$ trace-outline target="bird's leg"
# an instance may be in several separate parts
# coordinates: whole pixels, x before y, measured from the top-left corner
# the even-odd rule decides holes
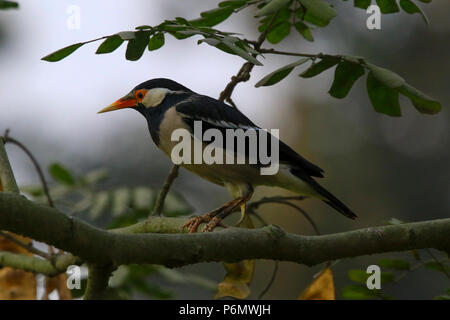
[[[246,204],[250,199],[253,194],[253,190],[243,196],[237,198],[232,201],[230,201],[228,206],[222,210],[211,219],[203,230],[203,232],[211,232],[216,226],[220,225],[222,220],[226,217],[238,207],[241,206],[245,206]]]
[[[209,223],[211,220],[222,212],[223,212],[229,207],[235,208],[236,207],[235,203],[241,199],[237,198],[228,202],[222,206],[210,212],[203,214],[202,215],[190,218],[185,224],[184,227],[188,228],[188,232],[191,233],[195,233],[201,223]]]
[[[245,195],[234,199],[228,202],[224,205],[208,213],[189,219],[184,226],[184,227],[188,228],[188,233],[195,233],[201,223],[208,223],[203,230],[203,232],[211,232],[217,226],[221,225],[221,221],[238,207],[246,204],[250,199],[253,194],[253,190],[245,194]]]

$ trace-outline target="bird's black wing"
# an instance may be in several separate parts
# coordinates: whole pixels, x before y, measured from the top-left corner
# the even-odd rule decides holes
[[[243,114],[239,110],[217,100],[207,96],[197,95],[193,95],[188,99],[176,104],[176,111],[180,114],[187,125],[193,130],[194,128],[194,121],[202,121],[202,130],[213,128],[223,131],[226,129],[249,129],[262,130]],[[323,177],[322,169],[308,161],[298,154],[286,144],[279,140],[279,163],[286,164],[308,176],[319,177]],[[271,139],[267,139],[269,145]]]

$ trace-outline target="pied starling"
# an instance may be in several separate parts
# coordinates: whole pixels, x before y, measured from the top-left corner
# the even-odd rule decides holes
[[[203,129],[215,129],[223,132],[227,129],[237,129],[261,131],[267,132],[257,126],[236,108],[210,97],[199,94],[172,80],[161,78],[157,78],[142,83],[137,86],[126,95],[98,113],[127,108],[135,109],[146,118],[151,137],[157,146],[171,158],[173,148],[179,143],[173,139],[172,133],[177,129],[184,129],[188,132],[193,144],[200,143],[202,151],[208,145],[205,141],[195,135],[195,124],[201,124]],[[279,169],[276,174],[262,175],[260,169],[265,166],[260,162],[242,164],[226,162],[226,164],[214,163],[206,164],[205,162],[197,164],[193,162],[180,164],[186,169],[213,183],[226,187],[235,198],[217,209],[203,215],[189,219],[186,226],[190,232],[196,232],[199,225],[204,222],[207,224],[203,231],[211,231],[220,224],[221,220],[240,206],[244,218],[245,212],[245,205],[250,199],[253,193],[253,188],[259,185],[280,187],[294,192],[300,195],[314,197],[323,201],[347,217],[354,219],[356,215],[338,199],[318,183],[313,177],[323,177],[323,170],[305,159],[280,140],[276,140],[278,144]],[[271,134],[269,140],[276,139]],[[244,157],[249,158],[248,150]],[[232,150],[236,155],[236,147]],[[226,153],[231,150],[222,150]]]

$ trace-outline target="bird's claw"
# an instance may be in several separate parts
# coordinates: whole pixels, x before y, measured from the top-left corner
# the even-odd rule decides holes
[[[204,215],[193,217],[188,220],[184,225],[183,227],[188,229],[188,233],[196,233],[201,223],[209,223],[211,220],[212,219],[210,215],[208,214],[204,214]]]
[[[203,232],[211,232],[218,226],[225,228],[227,228],[227,226],[222,223],[222,219],[218,217],[215,217],[211,219],[202,231]]]
[[[202,232],[211,232],[218,226],[225,228],[227,228],[227,226],[222,223],[220,218],[211,216],[212,215],[208,213],[203,215],[190,218],[184,225],[185,226],[183,227],[188,229],[188,233],[196,233],[201,223],[207,223],[207,225],[203,228]]]

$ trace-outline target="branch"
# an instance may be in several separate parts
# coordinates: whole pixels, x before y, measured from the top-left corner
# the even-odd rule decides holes
[[[48,254],[34,247],[33,248],[32,242],[28,243],[26,243],[18,239],[12,235],[8,233],[1,231],[0,232],[0,236],[3,237],[19,246],[36,255],[40,256],[45,259],[51,259],[51,255]]]
[[[0,228],[24,235],[40,241],[48,243],[82,258],[88,262],[103,265],[111,263],[115,265],[136,263],[141,264],[158,264],[170,266],[181,266],[195,263],[217,261],[235,262],[248,259],[266,259],[290,261],[311,266],[327,261],[370,254],[428,248],[433,248],[450,252],[450,219],[444,219],[413,223],[375,227],[321,236],[303,236],[286,233],[276,226],[270,226],[258,229],[230,228],[216,232],[189,234],[129,234],[122,232],[101,230],[75,218],[67,216],[55,209],[34,203],[21,196],[9,193],[0,193]],[[174,224],[179,231],[183,231],[181,218],[152,218],[145,223],[140,224],[141,232],[154,231],[158,228],[157,223],[163,229]]]
[[[218,100],[221,101],[226,101],[235,107],[236,106],[231,98],[234,89],[238,83],[248,81],[250,78],[250,74],[252,70],[255,65],[250,62],[245,62],[242,66],[236,75],[232,77],[230,81],[225,88],[221,93]],[[273,14],[273,16],[266,29],[259,36],[256,42],[247,41],[253,44],[254,50],[259,51],[261,54],[260,48],[265,40],[268,33],[271,29],[273,23],[276,19],[279,13]],[[254,54],[252,55],[255,57],[258,55]]]
[[[111,265],[99,266],[101,265],[90,264],[88,270],[88,280],[86,290],[84,297],[84,300],[99,300],[104,298],[105,291],[107,288],[109,279],[114,269]]]
[[[299,53],[293,52],[280,51],[273,49],[260,48],[258,51],[261,53],[272,54],[284,55],[289,56],[307,57],[314,58],[319,58],[323,56],[324,56],[322,53],[316,54]],[[333,56],[331,55],[326,55],[327,56]]]
[[[173,165],[165,181],[161,190],[158,195],[153,211],[151,212],[151,216],[158,215],[160,215],[163,208],[165,199],[168,193],[173,182],[178,175],[179,167],[178,165]]]
[[[70,265],[80,265],[82,260],[70,254],[57,255],[53,257],[51,261],[22,254],[20,254],[4,251],[0,251],[0,266],[6,266],[36,273],[40,273],[50,277],[52,277],[65,272]]]
[[[47,182],[46,181],[45,177],[41,168],[37,160],[28,148],[23,144],[19,141],[10,137],[9,134],[9,130],[6,130],[3,138],[5,142],[6,143],[10,143],[14,144],[24,151],[25,153],[30,159],[33,164],[41,182],[43,189],[48,201],[49,205],[49,206],[54,207],[54,203],[50,194]]]
[[[0,186],[2,186],[3,191],[17,193],[19,193],[19,189],[18,187],[12,170],[10,164],[4,145],[4,141],[2,137],[0,137]]]

